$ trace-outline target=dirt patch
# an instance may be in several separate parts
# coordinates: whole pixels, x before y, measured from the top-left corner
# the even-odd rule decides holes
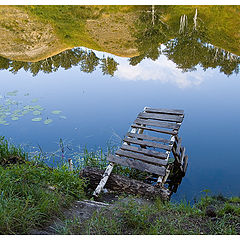
[[[23,10],[12,6],[0,6],[0,30],[1,34],[0,39],[0,55],[4,57],[12,60],[23,61],[30,61],[35,62],[46,58],[49,56],[54,55],[66,49],[67,47],[62,45],[56,35],[55,35],[53,27],[49,24],[43,23],[38,20],[31,17]]]
[[[136,46],[134,42],[135,40],[131,33],[133,29],[133,25],[137,17],[136,13],[116,13],[114,14],[103,14],[100,19],[94,20],[87,20],[86,28],[93,40],[97,42],[105,51],[123,57],[130,57],[137,56],[138,52]]]

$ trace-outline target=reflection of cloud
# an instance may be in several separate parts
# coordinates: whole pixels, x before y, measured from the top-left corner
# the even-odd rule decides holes
[[[199,85],[203,82],[203,71],[199,69],[197,71],[184,73],[176,67],[176,64],[171,61],[167,60],[166,56],[161,56],[158,60],[154,61],[147,59],[143,60],[141,63],[136,66],[131,66],[127,60],[122,58],[118,58],[116,62],[119,62],[118,69],[119,70],[115,72],[115,76],[122,80],[128,80],[137,81],[141,80],[143,81],[154,80],[159,81],[163,83],[170,82],[177,85],[178,87],[183,88]]]

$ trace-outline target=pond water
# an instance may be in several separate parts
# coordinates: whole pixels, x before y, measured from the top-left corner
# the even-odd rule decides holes
[[[166,40],[161,46],[159,43],[164,33],[156,32],[158,15],[155,15],[155,24],[151,23],[141,34],[143,40],[139,42],[138,37],[135,43],[138,49],[138,55],[131,57],[125,57],[103,51],[98,51],[82,47],[77,47],[59,54],[37,62],[23,61],[2,57],[1,61],[8,64],[1,65],[0,80],[0,127],[1,135],[13,139],[14,143],[39,147],[45,152],[52,152],[59,149],[59,139],[63,140],[65,147],[69,153],[75,148],[94,150],[101,148],[106,151],[108,146],[119,146],[122,139],[139,112],[146,106],[157,108],[184,109],[185,117],[179,133],[183,140],[189,159],[188,171],[173,199],[185,198],[190,200],[199,195],[202,190],[209,189],[213,193],[222,193],[226,195],[240,195],[240,176],[239,172],[240,164],[238,149],[240,134],[239,122],[240,118],[240,93],[240,79],[238,73],[240,58],[234,51],[227,50],[208,41],[200,25],[199,30],[184,32],[185,25],[178,21],[177,37]],[[238,38],[229,40],[239,42],[239,33]],[[197,15],[194,9],[193,16]]]

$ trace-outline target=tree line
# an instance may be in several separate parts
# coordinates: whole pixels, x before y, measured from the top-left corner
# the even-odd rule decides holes
[[[97,57],[95,53],[90,50],[86,50],[79,48],[73,48],[73,49],[65,51],[56,55],[37,62],[27,62],[10,60],[0,56],[0,69],[2,70],[7,69],[11,72],[15,74],[20,70],[23,69],[30,72],[34,77],[40,72],[49,73],[56,72],[60,67],[66,70],[71,68],[74,66],[79,66],[82,72],[90,73],[96,70],[97,66],[99,66],[103,74],[113,76],[117,68],[118,63],[114,59],[110,57],[105,57],[101,58]]]

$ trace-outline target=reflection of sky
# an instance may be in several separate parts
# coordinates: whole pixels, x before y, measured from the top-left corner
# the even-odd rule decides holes
[[[120,64],[116,73],[117,77],[122,80],[129,80],[136,81],[140,80],[145,81],[153,80],[158,81],[162,83],[170,83],[176,85],[180,88],[190,87],[201,84],[204,79],[204,74],[202,69],[196,72],[189,72],[185,74],[182,74],[180,69],[176,69],[176,64],[171,61],[167,60],[167,57],[162,55],[158,60],[154,61],[144,60],[139,64],[133,67],[125,60],[120,59]]]
[[[169,61],[162,55],[157,61],[145,60],[135,67],[129,66],[127,59],[117,57],[116,61],[120,63],[115,77],[105,76],[98,70],[91,74],[87,74],[80,71],[79,66],[68,70],[60,70],[55,73],[47,74],[40,73],[35,78],[22,70],[15,75],[6,71],[0,71],[0,94],[15,90],[19,90],[18,99],[25,93],[30,93],[29,99],[38,98],[41,106],[45,107],[44,117],[51,117],[50,111],[57,109],[62,110],[67,119],[63,120],[55,119],[53,123],[48,125],[31,121],[31,116],[26,116],[8,126],[0,126],[1,134],[12,138],[18,143],[27,143],[34,145],[40,144],[44,151],[54,151],[58,147],[59,137],[75,145],[86,146],[90,148],[100,146],[105,149],[110,139],[113,144],[120,140],[115,135],[123,137],[138,113],[146,106],[179,109],[184,109],[186,114],[180,133],[189,156],[189,168],[178,193],[190,197],[204,189],[236,195],[240,193],[238,181],[240,164],[238,150],[240,131],[239,125],[240,115],[239,105],[240,99],[239,91],[240,87],[239,76],[234,75],[227,77],[217,69],[204,71],[200,70],[188,73],[182,73],[173,63]]]

